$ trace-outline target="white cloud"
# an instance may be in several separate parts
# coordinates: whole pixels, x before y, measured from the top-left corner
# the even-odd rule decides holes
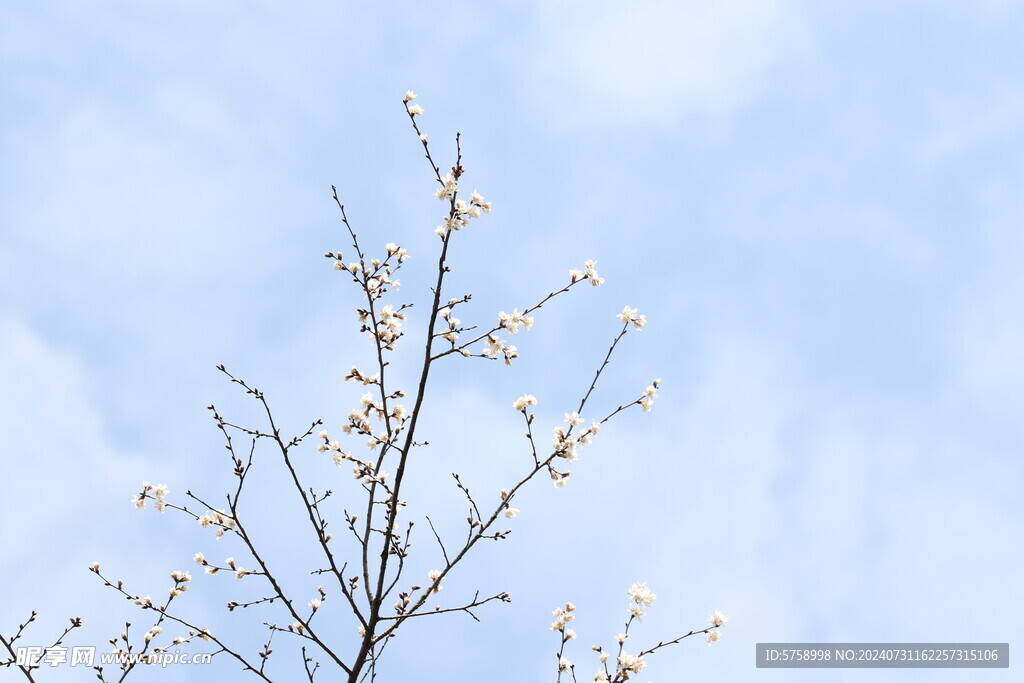
[[[946,89],[929,104],[929,119],[918,143],[918,161],[926,167],[942,166],[951,163],[962,163],[965,156],[996,150],[998,145],[1003,145],[1020,135],[1020,119],[1024,112],[1024,92],[1014,84],[995,82],[972,87],[968,91],[951,94]]]
[[[9,318],[0,318],[0,385],[6,389],[0,397],[0,429],[4,436],[5,473],[0,479],[0,534],[5,542],[0,558],[0,576],[7,587],[0,609],[0,632],[8,633],[34,609],[41,613],[25,642],[52,641],[70,616],[82,616],[90,621],[117,599],[106,595],[86,568],[91,561],[112,560],[121,565],[139,564],[133,544],[96,542],[115,530],[131,537],[135,525],[118,513],[127,512],[134,473],[141,470],[134,459],[117,450],[106,435],[92,396],[95,388],[77,358],[50,345],[24,325]],[[96,642],[105,634],[92,632]],[[117,625],[109,621],[104,625],[111,630]]]
[[[1024,344],[1024,329],[1018,313],[1024,292],[1024,284],[1020,276],[1020,266],[1024,253],[1024,242],[1020,230],[1020,217],[1024,215],[1024,205],[1010,177],[982,188],[984,212],[990,219],[974,229],[980,238],[979,254],[970,269],[965,268],[966,278],[950,307],[949,337],[945,340],[958,375],[960,399],[969,398],[964,407],[973,411],[981,409],[988,420],[998,419],[1000,426],[1019,429],[1019,408],[1024,392],[1024,363],[1021,359],[1021,349]]]
[[[715,3],[656,1],[625,3],[560,2],[539,4],[536,15],[535,58],[528,96],[540,106],[568,107],[586,118],[609,118],[626,123],[666,123],[678,120],[680,114],[729,114],[746,104],[766,88],[772,67],[801,44],[803,30],[797,6],[786,1]]]
[[[66,646],[99,645],[102,652],[107,639],[123,629],[125,620],[133,622],[136,636],[153,623],[100,582],[87,568],[97,560],[108,576],[125,580],[127,589],[156,596],[167,587],[170,569],[190,569],[189,560],[198,542],[208,549],[215,545],[175,514],[161,515],[151,508],[139,511],[129,502],[143,475],[175,487],[171,494],[179,500],[184,492],[175,486],[187,468],[179,459],[145,457],[127,451],[109,429],[98,398],[110,386],[97,379],[77,355],[55,346],[20,321],[0,315],[0,415],[4,468],[0,480],[0,580],[5,588],[0,605],[0,632],[8,636],[36,610],[39,614],[19,644],[49,646],[73,616],[82,616],[85,627],[64,641]],[[206,594],[182,604],[183,615],[218,630],[223,615],[219,602]],[[65,666],[47,672],[47,680],[81,680],[81,670]],[[188,667],[172,667],[163,673],[168,681],[191,680]]]

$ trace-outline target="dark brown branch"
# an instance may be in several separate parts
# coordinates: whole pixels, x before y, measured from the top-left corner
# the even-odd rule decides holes
[[[10,654],[12,659],[7,665],[13,665],[30,681],[34,683],[35,680],[31,674],[31,667],[27,667],[17,664],[17,656],[11,644],[17,639],[17,635],[9,641],[0,633],[0,642]],[[37,613],[33,612],[28,624],[34,619]],[[20,628],[18,634],[20,635],[21,631]],[[23,624],[21,628],[25,628]]]

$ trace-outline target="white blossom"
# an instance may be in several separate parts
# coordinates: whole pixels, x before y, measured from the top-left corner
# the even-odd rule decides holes
[[[486,202],[483,196],[479,194],[475,189],[471,195],[471,204],[479,208],[484,213],[490,213],[492,207],[490,202]]]
[[[534,321],[534,317],[525,315],[519,312],[515,307],[510,315],[502,310],[499,314],[499,325],[507,330],[512,334],[518,333],[521,324],[527,331],[532,328]]]
[[[640,673],[641,670],[646,667],[646,663],[642,657],[624,652],[618,656],[619,666],[620,670],[629,671],[635,673]]]
[[[650,411],[653,404],[654,400],[658,395],[658,388],[660,387],[661,379],[656,379],[645,389],[643,397],[638,402],[641,406],[644,412]]]
[[[555,455],[564,458],[573,463],[578,458],[578,453],[577,449],[578,441],[576,437],[572,436],[561,426],[556,426],[553,431],[552,445],[555,451]]]
[[[159,484],[155,486],[151,485],[149,481],[142,481],[142,492],[131,500],[136,508],[143,509],[146,507],[146,496],[154,498],[154,506],[158,511],[163,512],[167,504],[165,499],[170,490],[163,484]]]
[[[571,603],[566,603],[565,608],[557,608],[553,610],[552,615],[556,620],[551,624],[551,631],[563,631],[568,623],[574,620],[575,616],[571,613],[576,609]]]
[[[639,605],[649,606],[654,603],[657,597],[648,587],[646,582],[639,582],[632,585],[627,592],[630,598]]]
[[[390,255],[395,257],[399,263],[401,263],[408,258],[407,249],[399,247],[394,243],[388,243],[385,247],[386,250]]]
[[[492,335],[488,335],[486,341],[486,345],[483,350],[483,355],[489,358],[495,358],[499,353],[504,355],[506,365],[510,366],[513,359],[518,357],[517,349],[515,346],[506,344],[503,340]]]
[[[599,276],[595,268],[597,262],[593,260],[589,260],[584,263],[585,273],[586,277],[590,280],[592,286],[599,286],[605,284],[605,279]]]
[[[523,411],[529,406],[533,406],[537,405],[537,399],[531,394],[525,394],[518,398],[513,404],[514,409],[517,411]]]
[[[627,324],[632,323],[637,330],[641,330],[646,325],[646,315],[638,315],[638,310],[627,305],[623,309],[621,313],[617,314],[617,318],[622,322]]]
[[[433,593],[437,593],[444,588],[438,583],[438,581],[442,575],[442,571],[435,569],[428,571],[428,577],[433,585],[432,590]]]
[[[441,187],[434,193],[436,198],[443,200],[448,200],[452,198],[457,190],[457,181],[452,173],[450,171],[441,181]]]

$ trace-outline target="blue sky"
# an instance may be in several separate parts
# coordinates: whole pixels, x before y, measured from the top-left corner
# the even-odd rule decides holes
[[[477,588],[511,591],[514,604],[484,611],[483,625],[453,617],[403,637],[388,670],[392,680],[548,680],[553,669],[549,611],[567,598],[579,605],[577,662],[589,673],[588,647],[617,633],[630,582],[646,579],[660,596],[640,634],[652,642],[700,623],[717,607],[733,617],[719,645],[689,643],[650,662],[649,679],[794,680],[793,672],[755,671],[752,644],[759,641],[1019,641],[1022,460],[1024,241],[1024,65],[1018,45],[1023,18],[1015,3],[529,2],[399,4],[184,2],[8,3],[0,10],[0,387],[0,423],[4,430],[0,626],[7,631],[35,606],[52,629],[69,614],[82,613],[102,643],[131,612],[97,586],[84,567],[97,559],[144,594],[164,591],[167,571],[186,567],[194,551],[240,556],[174,516],[137,512],[127,503],[142,478],[217,493],[226,479],[218,438],[204,407],[212,402],[237,419],[256,419],[252,408],[212,370],[221,361],[268,392],[288,425],[322,416],[335,429],[359,393],[340,376],[369,353],[354,331],[355,294],[321,256],[346,245],[328,187],[337,184],[365,241],[399,241],[412,253],[401,294],[423,301],[439,215],[430,176],[400,105],[401,92],[417,90],[437,155],[449,159],[445,141],[462,131],[470,182],[495,203],[495,212],[458,237],[454,288],[475,293],[469,321],[529,303],[589,257],[609,283],[559,303],[518,339],[518,365],[452,363],[430,388],[433,448],[415,470],[418,510],[460,518],[459,502],[444,478],[456,467],[480,490],[500,489],[526,462],[511,400],[529,390],[550,425],[579,396],[626,302],[649,315],[649,328],[628,339],[600,397],[610,407],[659,375],[665,386],[652,414],[626,416],[584,454],[563,491],[542,484],[525,496],[511,541],[487,550],[444,595],[450,601]],[[300,550],[288,531],[294,502],[276,491],[270,464],[259,515],[268,543],[285,556]],[[215,607],[246,587],[201,578],[186,604],[196,618],[223,632],[242,620]],[[880,680],[963,680],[955,671],[873,675]],[[396,374],[411,384],[416,337],[410,334]],[[310,453],[309,476],[350,484]],[[854,680],[844,672],[818,672],[807,680]],[[175,669],[160,679],[186,681],[189,672]]]

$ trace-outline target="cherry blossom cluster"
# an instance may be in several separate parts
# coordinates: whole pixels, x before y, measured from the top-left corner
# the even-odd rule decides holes
[[[576,638],[576,634],[574,630],[566,627],[575,619],[575,606],[570,602],[566,602],[564,607],[557,608],[551,613],[554,620],[551,625],[551,630],[560,633],[561,641],[559,652],[557,653],[558,663],[559,681],[563,672],[572,671],[574,667],[573,663],[568,658],[564,656],[565,645],[569,641]]]
[[[568,272],[573,283],[581,281],[585,279],[590,281],[591,285],[596,287],[605,284],[605,279],[599,275],[596,269],[596,260],[586,260],[583,271],[572,269]]]
[[[219,566],[208,561],[205,557],[203,553],[196,553],[193,559],[198,564],[203,567],[206,574],[215,575],[223,571],[229,574],[233,574],[236,580],[242,580],[245,576],[252,575],[259,575],[263,572],[252,570],[248,570],[236,563],[233,557],[226,558],[224,562],[224,566]],[[240,605],[237,603],[229,603],[229,609]]]
[[[552,616],[555,620],[551,625],[551,630],[553,631],[565,633],[567,624],[571,622],[575,619],[574,613],[576,609],[572,602],[567,602],[564,607],[557,608],[552,612]],[[569,630],[567,637],[570,639],[575,638],[575,632]]]
[[[371,301],[378,299],[390,289],[396,291],[400,289],[401,281],[392,277],[408,257],[408,251],[394,243],[389,243],[384,246],[387,256],[383,259],[374,258],[367,261],[361,252],[358,260],[345,264],[342,251],[324,253],[325,257],[333,261],[333,269],[349,273],[354,281],[366,290],[368,297]]]
[[[467,226],[471,220],[491,211],[491,203],[484,200],[484,197],[474,190],[468,202],[462,199],[454,199],[454,207],[444,219],[443,223],[436,228],[434,233],[443,239],[447,236],[450,231],[457,231]],[[451,200],[458,191],[458,178],[453,171],[442,179],[442,187],[435,193],[440,199]],[[465,170],[460,167],[458,172],[459,176]]]
[[[518,351],[516,346],[509,344],[497,336],[488,333],[482,353],[486,358],[495,358],[501,355],[504,357],[505,364],[509,366],[512,364],[512,360],[518,357]]]
[[[644,412],[649,412],[653,405],[654,399],[657,397],[659,388],[661,383],[661,378],[655,380],[645,389],[643,397],[639,401],[641,407]]]
[[[501,311],[499,314],[499,325],[513,335],[518,333],[520,326],[523,326],[526,330],[530,330],[534,323],[534,317],[523,314],[514,308],[511,314]]]
[[[348,454],[341,450],[340,443],[335,440],[331,440],[327,430],[320,430],[319,435],[322,441],[317,448],[318,452],[323,453],[327,452],[332,453],[335,464],[340,465],[350,458]]]
[[[657,597],[647,586],[646,582],[640,582],[632,585],[627,592],[632,601],[629,607],[630,614],[639,619],[646,615],[643,608],[648,607],[653,604]]]
[[[375,321],[373,311],[365,309],[357,309],[360,321],[363,325],[363,329],[369,332],[375,339],[379,341],[384,349],[394,350],[395,344],[402,335],[402,323],[408,318],[402,311],[404,307],[396,309],[390,304],[382,307],[378,313],[379,318]]]
[[[572,433],[575,428],[581,425],[585,421],[577,412],[565,413],[565,422],[567,426],[558,425],[554,428],[552,441],[553,457],[563,459],[567,462],[575,462],[578,458],[579,448],[592,443],[593,437],[597,435],[601,428],[601,422],[594,421],[577,436]],[[549,465],[549,473],[556,488],[564,487],[570,475],[570,471],[560,471]]]
[[[585,421],[575,412],[565,414],[565,421],[568,427],[559,425],[554,428],[552,443],[555,456],[574,463],[578,458],[578,450],[580,446],[590,444],[593,438],[600,430],[600,424],[594,421],[578,436],[571,435],[572,429]]]
[[[142,509],[146,508],[146,500],[154,500],[154,508],[162,512],[168,507],[191,515],[202,528],[216,528],[215,534],[217,539],[222,538],[225,532],[235,530],[235,521],[227,511],[207,506],[207,511],[202,514],[198,514],[185,507],[170,503],[167,499],[169,488],[163,484],[153,485],[146,481],[142,481],[142,491],[130,500],[136,508]]]
[[[191,575],[188,571],[173,571],[170,576],[174,580],[174,584],[169,590],[169,594],[176,597],[180,595],[190,587],[188,585],[192,578]]]
[[[377,399],[370,393],[364,393],[361,398],[360,407],[352,409],[348,415],[348,422],[341,427],[347,435],[357,434],[369,437],[366,445],[371,451],[381,445],[392,445],[405,428],[407,422],[410,418],[410,413],[401,403],[386,407],[385,401]],[[345,460],[354,460],[350,455],[342,451],[338,442],[328,440],[325,429],[319,433],[323,441],[318,447],[319,452],[333,452],[336,464],[341,464]],[[385,429],[374,435],[371,417],[385,422]],[[392,399],[399,398],[405,395],[400,390],[387,397]]]
[[[524,394],[524,395],[515,400],[512,407],[517,411],[525,411],[526,407],[535,406],[538,404],[536,397],[531,394]]]
[[[594,436],[598,434],[601,428],[601,423],[593,420],[590,425],[577,436],[572,433],[575,428],[581,425],[586,421],[576,411],[564,414],[566,426],[559,425],[554,428],[552,443],[552,455],[544,462],[556,488],[563,488],[566,484],[571,472],[565,471],[560,471],[551,464],[555,458],[560,458],[570,462],[575,462],[578,458],[580,446],[591,444]],[[526,394],[513,401],[513,408],[526,417],[528,427],[532,427],[534,416],[527,408],[538,405],[536,397],[531,394]],[[532,429],[525,434],[534,443]]]
[[[216,528],[215,537],[218,539],[222,538],[225,532],[235,529],[236,524],[235,520],[224,509],[211,509],[208,513],[198,516],[197,521],[200,526],[204,528]]]
[[[498,314],[498,322],[494,327],[467,342],[456,345],[461,333],[474,327],[463,327],[460,319],[452,316],[452,309],[456,304],[468,301],[471,297],[467,296],[460,300],[452,298],[446,307],[438,310],[439,318],[445,323],[446,327],[435,334],[451,343],[451,349],[438,355],[434,359],[457,352],[466,357],[478,357],[490,359],[503,358],[506,365],[511,365],[512,360],[518,357],[518,348],[500,337],[500,332],[516,335],[521,329],[530,330],[534,323],[534,317],[531,313],[542,307],[549,300],[568,291],[573,286],[580,282],[589,281],[597,287],[606,281],[598,275],[595,269],[596,262],[587,260],[584,271],[573,269],[569,271],[570,279],[569,284],[556,291],[551,292],[538,303],[520,312],[518,308],[514,308],[512,314],[501,310]],[[479,353],[472,352],[470,347],[480,341],[485,342]]]
[[[441,186],[434,192],[434,196],[441,200],[451,200],[457,193],[458,188],[456,179],[453,172],[449,172],[446,176],[441,179]]]
[[[709,645],[720,640],[720,629],[729,619],[717,609],[708,620],[710,625],[702,629],[693,630],[673,640],[660,642],[656,645],[633,653],[626,650],[626,643],[630,636],[630,628],[646,614],[645,610],[658,599],[645,582],[638,582],[631,585],[627,591],[630,601],[628,608],[628,617],[623,631],[616,635],[617,651],[614,656],[614,667],[609,667],[610,653],[598,644],[591,649],[596,652],[600,666],[593,678],[594,683],[622,683],[631,679],[633,675],[641,673],[647,666],[646,657],[664,647],[676,644],[687,638],[700,634],[705,634]],[[570,611],[571,603],[567,603],[567,609],[557,608],[553,613],[556,619],[550,628],[562,634],[561,647],[558,653],[558,682],[566,671],[572,672],[572,679],[576,680],[574,666],[564,655],[565,644],[577,635],[565,626],[574,619],[574,606]]]
[[[453,344],[459,339],[459,333],[461,329],[462,321],[452,314],[452,309],[449,305],[438,311],[438,315],[447,327],[441,334],[441,337]]]
[[[152,485],[147,481],[142,481],[142,490],[132,501],[136,508],[143,509],[146,507],[146,499],[154,499],[154,506],[158,511],[163,512],[167,505],[166,498],[170,490],[163,484]]]
[[[378,471],[374,464],[360,459],[351,454],[341,450],[339,442],[330,440],[327,430],[322,430],[319,435],[322,439],[317,451],[331,453],[335,464],[341,466],[347,462],[352,464],[352,470],[354,478],[368,484],[373,483],[385,484],[390,473],[383,471]],[[372,435],[367,447],[373,450],[380,443],[387,443],[387,433],[382,433],[378,435]],[[395,408],[401,409],[401,405]]]
[[[646,315],[638,315],[638,309],[625,306],[622,312],[617,315],[619,320],[627,324],[632,323],[637,331],[642,330],[646,323],[647,322]]]
[[[380,380],[380,375],[377,373],[370,375],[363,374],[357,367],[353,365],[344,377],[344,381],[354,381],[362,383],[363,385],[378,384]]]
[[[449,210],[442,222],[433,232],[445,241],[451,232],[460,230],[467,226],[471,220],[491,211],[493,205],[475,190],[471,193],[468,201],[458,197],[460,181],[466,170],[461,163],[461,153],[449,172],[442,176],[430,156],[426,135],[420,131],[415,119],[424,113],[423,108],[417,103],[410,104],[416,97],[415,93],[408,91],[404,100],[405,106],[410,118],[435,172],[439,186],[434,193],[435,198],[449,203]]]

